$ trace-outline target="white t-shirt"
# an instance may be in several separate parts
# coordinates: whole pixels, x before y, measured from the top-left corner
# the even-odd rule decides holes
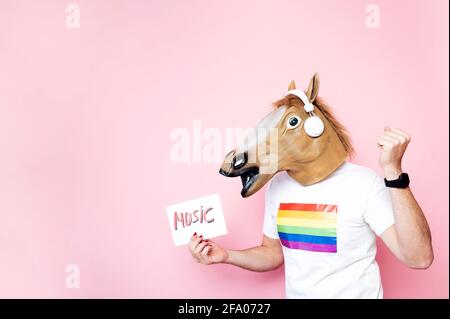
[[[263,233],[272,239],[280,239],[283,249],[285,268],[287,298],[383,298],[383,293],[378,265],[375,260],[376,250],[376,238],[394,223],[394,218],[390,196],[382,178],[368,168],[346,162],[324,180],[310,186],[303,186],[293,179],[285,172],[281,172],[274,177],[267,189]]]

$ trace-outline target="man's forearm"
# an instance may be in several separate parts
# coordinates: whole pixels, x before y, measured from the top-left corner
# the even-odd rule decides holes
[[[426,268],[433,261],[433,255],[430,230],[427,222],[422,210],[415,199],[410,188],[402,189],[390,188],[390,194],[393,206],[395,221],[395,229],[400,250],[405,260],[409,262],[412,266],[416,266],[420,268]],[[392,179],[393,175],[398,177],[399,172],[385,172],[388,179]]]
[[[230,264],[252,271],[261,272],[273,270],[277,268],[283,264],[283,256],[281,252],[275,251],[273,249],[264,246],[260,246],[242,250],[228,250],[228,259],[224,262]]]

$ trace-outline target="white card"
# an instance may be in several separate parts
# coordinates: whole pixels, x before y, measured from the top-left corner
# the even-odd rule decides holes
[[[198,234],[203,235],[203,238],[207,239],[227,234],[227,230],[220,199],[218,194],[215,194],[203,197],[168,206],[166,208],[167,215],[175,246],[185,245],[189,243],[190,239],[195,232]]]

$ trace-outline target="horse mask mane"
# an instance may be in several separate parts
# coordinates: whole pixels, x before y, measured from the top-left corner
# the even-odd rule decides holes
[[[247,198],[261,189],[277,172],[286,171],[291,177],[304,186],[312,185],[325,179],[343,163],[354,152],[348,135],[344,126],[339,123],[328,107],[318,95],[319,87],[319,77],[317,72],[311,80],[307,90],[303,93],[297,89],[293,80],[290,84],[287,95],[274,103],[275,110],[268,114],[256,127],[251,136],[247,137],[246,142],[227,154],[220,170],[220,174],[229,177],[241,177],[242,183],[241,195]],[[309,128],[311,122],[320,122],[322,131],[317,137]],[[314,128],[317,134],[317,124]]]

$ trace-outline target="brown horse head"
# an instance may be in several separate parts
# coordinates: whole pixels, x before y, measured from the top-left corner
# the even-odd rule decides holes
[[[316,73],[311,80],[308,88],[304,95],[296,90],[294,80],[289,86],[289,94],[274,103],[275,110],[268,114],[256,127],[253,133],[247,139],[245,143],[229,153],[226,157],[220,169],[221,174],[228,177],[241,177],[243,187],[240,194],[244,197],[251,196],[265,185],[277,172],[284,171],[301,184],[305,186],[316,183],[324,179],[340,166],[354,152],[349,137],[344,127],[338,122],[324,102],[318,97],[319,85],[319,77]],[[312,117],[317,117],[323,122],[323,132],[317,136],[305,127],[305,122]],[[299,95],[305,96],[314,109],[311,113],[305,102]]]

